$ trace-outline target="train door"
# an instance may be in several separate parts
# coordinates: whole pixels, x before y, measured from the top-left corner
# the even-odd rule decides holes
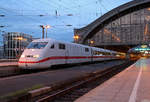
[[[58,49],[57,54],[59,59],[58,60],[58,64],[65,64],[66,62],[66,44],[62,43],[59,43],[58,45]]]
[[[48,55],[46,56],[51,57],[57,56],[56,55],[57,50],[56,47],[57,49],[57,44],[53,43],[53,45],[52,43],[47,53]],[[57,65],[56,60],[50,60],[50,65],[55,65],[56,63]]]
[[[66,45],[66,47],[65,51],[66,49],[65,54],[65,62],[66,64],[69,63],[69,58],[68,60],[69,54],[70,46],[68,45]]]

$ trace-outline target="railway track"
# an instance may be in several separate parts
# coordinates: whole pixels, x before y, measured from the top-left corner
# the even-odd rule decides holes
[[[1,70],[0,73],[0,78],[3,78],[16,76],[28,74],[36,73],[44,71],[48,71],[49,69],[35,70],[25,70],[17,68],[13,70],[8,70],[7,72],[7,70],[2,72]]]
[[[114,75],[120,72],[126,68],[130,65],[134,63],[133,61],[131,62],[130,62],[117,66],[110,68],[107,70],[105,70],[101,72],[94,73],[77,82],[75,82],[75,83],[68,86],[64,86],[66,87],[62,89],[59,89],[59,91],[49,92],[51,93],[38,97],[37,97],[33,99],[31,99],[31,101],[42,102],[72,102],[76,100],[78,98],[91,90],[101,84],[105,81],[112,77]]]
[[[61,66],[61,69],[69,68],[70,66],[70,68],[76,65],[71,64],[73,65],[66,65],[52,66],[52,68],[37,69],[33,70],[35,69],[31,70],[33,69],[28,70],[24,69],[21,69],[16,66],[17,67],[5,67],[10,69],[6,70],[0,70],[0,78],[3,78],[16,76],[28,74],[39,73],[40,72],[51,71],[55,70],[60,69]],[[79,64],[75,66],[81,66]],[[83,65],[85,64],[80,64]]]
[[[0,70],[0,78],[3,78],[17,76],[22,75],[35,73],[47,71],[55,70],[60,69],[61,66],[61,69],[70,68],[76,66],[81,66],[93,64],[100,63],[99,61],[96,62],[88,63],[74,64],[66,65],[52,66],[52,68],[43,69],[31,70],[27,70],[21,69],[17,67],[13,67],[11,68],[7,67],[10,69],[6,70]],[[111,60],[107,61],[105,62],[108,62],[113,61]]]
[[[104,68],[103,70],[94,70],[97,72],[92,71],[88,73],[86,73],[80,76],[77,76],[73,78],[61,81],[60,81],[57,83],[55,83],[57,82],[48,84],[45,86],[41,88],[47,87],[51,87],[49,88],[51,89],[45,92],[45,90],[41,90],[40,94],[37,95],[37,93],[31,94],[30,91],[23,93],[13,97],[8,97],[10,98],[5,100],[7,100],[7,102],[42,102],[48,101],[52,102],[56,102],[58,101],[63,102],[63,99],[66,102],[65,99],[71,101],[67,101],[67,102],[71,102],[81,96],[85,93],[87,93],[87,92],[111,77],[113,74],[114,76],[115,71],[119,72],[124,69],[128,66],[134,62],[132,61],[133,62],[124,61],[124,63],[117,64],[113,67]],[[30,90],[32,91],[36,91],[41,89],[42,88],[35,90]],[[92,65],[93,67],[95,66],[93,65]],[[119,71],[117,70],[118,68],[119,70]],[[108,69],[110,70],[105,70]],[[95,82],[97,83],[92,83]],[[56,100],[57,99],[58,99],[60,100]],[[86,68],[85,66],[84,68]],[[99,68],[98,66],[97,68]],[[36,96],[34,95],[36,94]],[[76,90],[77,89],[79,90]],[[71,96],[71,99],[70,98]]]

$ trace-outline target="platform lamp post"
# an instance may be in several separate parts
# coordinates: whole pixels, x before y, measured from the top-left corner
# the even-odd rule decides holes
[[[42,37],[44,40],[44,29],[45,29],[44,25],[40,25],[40,26],[42,29]]]
[[[51,27],[50,25],[47,25],[45,26],[46,30],[46,39],[47,37],[47,29]]]

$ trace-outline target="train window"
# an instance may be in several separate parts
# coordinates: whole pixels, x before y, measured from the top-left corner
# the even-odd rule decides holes
[[[27,49],[42,49],[49,43],[47,42],[31,42],[27,47]]]
[[[89,52],[89,49],[87,48],[85,48],[85,52]]]
[[[54,44],[49,48],[54,49]]]
[[[93,54],[95,55],[99,55],[100,56],[105,55],[105,53],[100,51],[94,51]]]
[[[65,44],[59,44],[59,49],[65,49]]]
[[[105,55],[110,55],[110,53],[109,52],[105,52]]]

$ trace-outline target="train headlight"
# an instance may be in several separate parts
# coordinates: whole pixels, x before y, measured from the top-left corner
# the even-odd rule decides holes
[[[21,58],[25,58],[25,55],[21,55]]]
[[[35,55],[32,57],[37,58],[39,57],[39,55]]]

